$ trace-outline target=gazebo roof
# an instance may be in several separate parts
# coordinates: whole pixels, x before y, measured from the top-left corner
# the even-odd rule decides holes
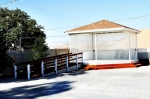
[[[70,30],[69,30],[64,33],[66,33],[70,34],[71,33],[76,33],[91,32],[95,32],[106,31],[119,30],[123,29],[121,30],[126,29],[127,29],[134,32],[139,33],[140,31],[126,26],[119,24],[117,24],[117,23],[106,20],[103,20],[90,24],[83,26]]]

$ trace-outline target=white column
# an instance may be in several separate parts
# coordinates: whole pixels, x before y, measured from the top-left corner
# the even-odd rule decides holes
[[[16,80],[17,76],[17,67],[18,66],[14,65],[14,77]]]
[[[71,35],[69,35],[70,37],[70,54],[71,52],[71,46],[72,48],[71,43]]]
[[[95,34],[95,60],[97,60],[97,47],[96,44],[97,46],[96,39],[96,32]]]
[[[139,59],[138,58],[137,55],[138,57],[138,49],[136,47],[135,52],[135,60]]]
[[[44,78],[44,62],[42,60],[41,65],[41,74]]]
[[[130,47],[130,31],[129,33],[129,60],[131,60],[131,56]]]
[[[55,74],[57,74],[57,57],[55,60]]]
[[[66,56],[66,72],[68,72],[69,71],[68,66],[68,56]]]
[[[137,43],[137,33],[136,35],[136,53],[135,60],[139,59],[138,58],[138,54]]]
[[[30,64],[28,64],[27,67],[27,74],[29,80],[30,78]]]
[[[113,56],[114,54],[113,58],[115,61],[115,53],[114,55],[115,51],[114,49],[115,49],[113,46]],[[115,45],[114,36],[113,34],[113,45]]]
[[[76,70],[78,70],[78,54],[76,54]]]

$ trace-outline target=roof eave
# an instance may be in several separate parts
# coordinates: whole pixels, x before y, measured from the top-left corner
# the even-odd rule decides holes
[[[141,31],[133,29],[127,28],[125,28],[125,31],[133,32],[139,34]]]
[[[85,33],[95,33],[104,32],[108,32],[121,31],[127,31],[136,33],[140,33],[140,31],[138,30],[127,28],[121,27],[119,28],[113,28],[101,29],[89,30],[79,31],[65,32],[67,34],[72,34]]]
[[[101,29],[89,30],[79,31],[65,32],[65,33],[69,34],[73,34],[76,33],[74,34],[79,33],[93,33],[104,32],[108,32],[117,31],[121,31],[125,29],[126,28],[121,27],[119,28],[113,28]]]

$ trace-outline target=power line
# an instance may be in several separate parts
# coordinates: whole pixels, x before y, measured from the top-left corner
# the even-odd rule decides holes
[[[52,14],[64,17],[69,17],[76,20],[81,20],[79,21],[83,20],[81,21],[87,21],[79,18],[78,18],[67,15],[66,15],[52,11],[47,10],[39,8],[40,7],[35,7],[23,4],[20,5],[23,6],[21,5],[28,7],[33,8],[37,11],[38,10],[45,11],[47,14],[47,12]]]
[[[48,36],[45,38],[54,37],[66,37],[68,35],[58,35],[60,36],[56,35],[58,36]]]
[[[63,17],[63,18],[70,17],[77,20],[82,20],[77,18],[66,15],[63,15],[64,14],[57,13],[52,11],[45,10],[37,7],[29,6],[28,5],[21,4],[21,6],[25,6],[29,8],[32,8],[32,10],[35,9],[35,11],[38,11],[38,12],[40,11],[41,12],[46,14],[49,14],[55,16],[55,17]],[[147,17],[150,16],[150,15],[138,16],[138,17],[132,17],[133,18],[119,19],[119,20],[113,20],[113,21],[133,20],[133,19],[138,19],[139,18]],[[73,27],[79,27],[84,25],[76,25],[77,26],[59,27],[59,28],[53,28],[53,29],[45,29],[45,30],[58,30],[58,29],[73,28]],[[14,1],[11,1],[11,4],[12,2],[15,2],[20,0],[14,0]],[[21,0],[22,1],[22,0]],[[8,2],[9,3],[9,2]],[[31,10],[31,9],[30,9]],[[51,13],[51,14],[50,13]],[[67,19],[68,19],[68,18]]]
[[[129,18],[117,20],[113,20],[113,21],[117,21],[128,20],[141,18],[150,16],[150,15],[143,15],[145,16],[141,16]]]
[[[75,26],[63,27],[50,29],[44,29],[47,30],[55,30],[67,28],[79,27],[84,25],[77,25]]]
[[[52,36],[47,36],[46,38],[52,37],[50,38],[55,37],[66,37],[68,35],[54,35]],[[137,28],[139,29],[148,28],[150,28],[150,27],[145,27],[141,28]],[[66,26],[66,28],[67,28],[67,27]]]
[[[58,36],[59,35],[55,36],[48,36],[45,38],[54,37],[66,37],[68,35],[62,35]],[[141,28],[137,28],[139,29],[150,28],[150,27],[143,27]]]
[[[129,18],[124,19],[114,20],[112,21],[117,21],[130,20],[136,19],[140,18],[149,17],[150,15],[145,15],[141,16]],[[55,30],[68,28],[79,27],[84,26],[82,25],[75,25],[77,26],[73,26],[63,27],[50,29],[44,29],[47,30]]]
[[[59,17],[69,20],[74,20],[83,21],[87,21],[82,19],[81,19],[70,16],[58,13],[51,11],[43,9],[36,7],[31,6],[23,4],[16,4],[19,6],[23,7],[24,5],[24,7],[29,9],[29,10],[33,12],[39,13],[42,14],[40,13],[44,14],[42,13],[56,17],[58,17],[61,18]],[[14,6],[14,5],[13,4],[13,6]]]
[[[12,1],[6,2],[2,4],[0,4],[0,6],[3,6],[8,4],[15,3],[20,0],[14,0]],[[21,1],[22,1],[23,0],[21,0]]]
[[[138,28],[139,29],[150,28],[149,25],[148,27]]]
[[[68,35],[58,35],[56,36],[47,36],[46,38],[52,37],[50,38],[55,37],[66,37]],[[139,29],[150,28],[150,27],[144,27],[142,28],[137,28]]]
[[[79,19],[77,18],[76,18],[69,16],[58,13],[46,10],[38,8],[38,7],[29,6],[25,5],[22,4],[21,7],[22,5],[28,7],[35,9],[35,11],[38,11],[39,13],[39,11],[44,13],[45,11],[46,14],[50,14],[51,12],[51,15],[54,15],[56,17],[55,15],[57,15],[57,17],[60,17],[67,16],[63,18],[70,17],[73,18],[77,20]],[[117,21],[130,20],[141,18],[150,16],[150,15],[143,15],[145,16],[141,16],[129,18],[124,19],[114,20],[112,21]],[[79,27],[84,25],[77,25],[75,26],[62,27],[50,29],[44,29],[47,30],[55,30],[68,28]],[[7,4],[14,3],[17,1],[20,1],[18,0],[15,0],[1,4],[3,5]],[[50,13],[48,13],[49,11]],[[21,0],[21,1],[22,1],[23,0]],[[67,18],[67,19],[68,19],[69,18]]]

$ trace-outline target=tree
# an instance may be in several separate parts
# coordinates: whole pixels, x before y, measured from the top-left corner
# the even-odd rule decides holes
[[[42,44],[40,41],[40,47],[44,49],[36,49],[38,50],[45,54],[40,54],[39,52],[39,56],[36,56],[42,58],[46,56],[45,51],[46,51],[48,47],[44,44],[46,36],[43,30],[42,32],[42,29],[45,29],[42,26],[37,24],[36,20],[32,19],[31,18],[26,12],[19,10],[21,9],[10,10],[7,8],[0,8],[0,72],[5,69],[8,68],[6,67],[11,65],[8,63],[11,63],[8,55],[7,54],[7,50],[14,44],[15,47],[20,45],[20,39],[21,41],[22,39],[21,44],[24,49],[31,49],[32,45],[34,46],[37,41],[36,37],[37,38],[41,37],[42,39]]]
[[[44,44],[45,42],[45,40],[41,37],[37,38],[36,38],[35,42],[32,46],[31,44],[31,49],[33,52],[33,59],[31,60],[35,60],[43,58],[48,55],[47,54],[46,52],[48,48],[47,46],[42,46],[46,44]]]
[[[0,75],[2,71],[6,69],[9,64],[10,66],[9,62],[10,64],[9,60],[10,62],[9,57],[7,53],[8,46],[7,46],[5,37],[4,36],[3,30],[4,29],[0,28]]]
[[[46,36],[43,30],[42,32],[42,29],[44,29],[42,26],[37,24],[36,20],[32,19],[31,18],[26,12],[19,10],[21,9],[10,10],[6,8],[0,8],[0,27],[2,27],[4,29],[4,33],[8,47],[11,47],[12,46],[12,42],[15,46],[20,46],[20,41],[21,39],[21,44],[24,49],[30,49],[30,47],[33,43],[34,45],[35,37],[43,37],[45,40]]]

